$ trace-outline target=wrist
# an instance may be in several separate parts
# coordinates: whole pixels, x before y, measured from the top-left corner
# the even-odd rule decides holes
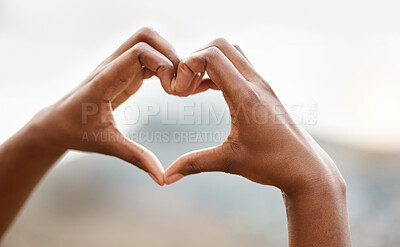
[[[35,168],[49,165],[56,161],[59,157],[63,155],[66,150],[54,147],[49,140],[48,135],[45,131],[46,127],[41,125],[34,117],[32,120],[0,146],[0,163],[5,164],[38,164],[38,166],[31,166]],[[36,161],[40,160],[40,162]]]
[[[55,128],[50,120],[54,118],[52,111],[53,106],[50,106],[43,109],[37,113],[34,117],[21,131],[21,136],[24,140],[29,142],[34,143],[37,148],[42,150],[47,153],[52,154],[62,154],[68,150],[57,143],[56,133],[53,132]]]
[[[325,203],[340,202],[346,201],[346,196],[347,190],[345,181],[343,179],[334,181],[329,178],[324,178],[328,181],[321,182],[307,183],[295,190],[286,191],[282,190],[282,194],[286,201],[288,200],[292,202],[306,202]]]
[[[310,198],[315,197],[320,198],[321,195],[327,196],[332,196],[345,198],[346,194],[346,183],[340,172],[334,163],[325,152],[324,154],[325,158],[316,160],[312,159],[304,159],[303,163],[304,162],[308,162],[307,167],[303,172],[299,172],[293,179],[293,183],[281,189],[285,193],[290,197],[295,197]],[[292,165],[295,166],[296,164]]]
[[[351,246],[351,239],[348,218],[346,196],[346,184],[341,176],[338,178],[336,174],[329,173],[320,176],[323,182],[305,183],[302,188],[295,191],[291,191],[287,193],[283,190],[282,195],[284,200],[288,222],[289,238],[289,246]]]

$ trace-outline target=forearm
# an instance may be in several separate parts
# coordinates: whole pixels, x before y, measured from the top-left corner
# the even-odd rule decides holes
[[[325,182],[311,186],[302,189],[302,192],[288,194],[283,191],[283,196],[286,208],[288,221],[289,241],[289,246],[303,246],[310,247],[315,246],[322,247],[331,246],[344,247],[351,246],[351,240],[348,219],[346,196],[346,186],[344,181],[327,176]]]
[[[36,185],[48,170],[60,157],[66,151],[49,148],[45,143],[43,136],[43,130],[39,129],[38,123],[31,122],[0,146],[0,240],[13,220]]]

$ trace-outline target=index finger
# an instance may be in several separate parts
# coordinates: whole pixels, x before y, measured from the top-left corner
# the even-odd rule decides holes
[[[162,85],[166,91],[170,90],[171,81],[174,76],[174,70],[172,62],[159,52],[152,47],[145,43],[141,42],[131,48],[112,62],[106,66],[106,68],[99,74],[99,78],[96,83],[102,91],[104,99],[112,101],[129,86],[130,79],[145,69],[157,76],[160,80]]]
[[[134,34],[126,41],[110,56],[103,62],[108,64],[124,53],[132,47],[138,43],[143,42],[148,44],[165,56],[172,62],[176,71],[180,60],[175,50],[170,43],[166,40],[152,28],[148,27],[143,27],[138,31]]]
[[[173,91],[182,92],[187,89],[191,85],[189,85],[196,73],[202,73],[207,72],[210,78],[224,94],[224,96],[229,98],[232,103],[238,100],[243,91],[248,90],[248,82],[223,53],[217,47],[209,47],[209,48],[199,51],[182,60],[179,65],[176,78],[172,85]]]

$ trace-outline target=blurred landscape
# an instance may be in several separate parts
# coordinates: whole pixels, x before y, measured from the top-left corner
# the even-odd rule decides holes
[[[258,185],[237,176],[217,173],[195,175],[184,179],[171,186],[159,187],[144,173],[132,166],[115,158],[92,154],[85,154],[61,161],[49,174],[36,191],[1,246],[5,247],[14,246],[98,246],[281,246],[287,246],[287,230],[284,206],[279,190],[271,187]],[[320,140],[321,144],[337,163],[348,184],[348,201],[353,241],[354,246],[380,247],[385,246],[398,246],[400,239],[399,229],[400,225],[400,155],[385,155],[368,153]],[[196,143],[149,143],[143,144],[155,152],[165,166],[169,165],[172,161],[184,152],[217,144],[212,142]],[[180,127],[180,131],[196,130],[200,132],[209,130],[209,126],[173,126],[157,125],[157,119],[135,131],[150,133],[163,127],[170,133]],[[218,131],[228,127],[215,125],[213,129]]]

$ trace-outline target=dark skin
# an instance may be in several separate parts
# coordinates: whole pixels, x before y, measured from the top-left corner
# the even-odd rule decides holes
[[[334,163],[326,153],[302,127],[294,122],[286,111],[282,114],[282,105],[270,86],[254,69],[239,47],[232,45],[224,39],[217,39],[186,58],[182,59],[178,67],[178,72],[174,87],[177,92],[195,93],[210,88],[217,88],[221,90],[229,108],[232,120],[230,133],[227,139],[219,146],[190,153],[179,158],[166,170],[165,175],[167,185],[173,183],[185,176],[202,172],[222,172],[240,175],[252,181],[265,185],[272,185],[282,190],[287,212],[290,246],[351,246],[346,203],[346,185],[342,176]],[[211,78],[197,81],[195,87],[190,82],[194,73],[205,73]],[[277,115],[276,107],[281,109]]]
[[[143,28],[126,41],[75,89],[53,105],[42,110],[21,130],[0,146],[0,237],[4,234],[39,181],[55,162],[69,149],[106,154],[120,158],[147,172],[158,185],[171,184],[188,175],[203,172],[217,171],[240,175],[260,184],[275,186],[282,190],[287,212],[290,246],[351,246],[347,212],[345,183],[335,164],[309,134],[292,120],[288,114],[276,114],[275,107],[282,105],[268,83],[259,76],[238,46],[234,46],[223,39],[217,39],[181,61],[171,45],[152,29]],[[228,139],[219,146],[186,154],[178,159],[164,172],[162,165],[153,153],[142,146],[127,139],[115,126],[112,111],[137,91],[144,80],[154,75],[158,76],[166,93],[180,96],[186,96],[204,91],[210,88],[221,90],[230,110],[232,121],[231,131]],[[96,139],[100,135],[106,135],[105,139]],[[210,78],[202,78],[206,72]]]

